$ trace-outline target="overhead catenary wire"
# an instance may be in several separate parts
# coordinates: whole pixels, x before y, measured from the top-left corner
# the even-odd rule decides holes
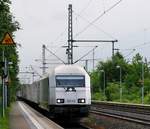
[[[65,34],[67,30],[67,28],[65,28],[64,31],[59,34],[54,40],[54,41],[51,42],[54,43],[55,42]],[[81,13],[83,14],[84,10],[85,11],[92,1],[93,0],[89,0],[87,4],[87,6],[86,4],[80,12]],[[76,18],[77,18],[77,17],[76,16]]]
[[[103,7],[104,13],[105,11],[105,0],[102,0]]]
[[[92,26],[90,25],[96,26],[94,27],[100,30],[100,31],[104,33],[108,36],[114,39],[117,39],[115,38],[111,35],[99,28],[98,26],[94,25],[94,22],[95,22],[106,13],[109,11],[121,2],[123,0],[121,0],[112,6],[107,10],[105,11],[104,9],[104,13],[101,14],[100,17],[98,17],[93,21],[91,22],[87,20],[84,19],[86,18],[84,18],[80,15],[78,13],[78,17],[79,16],[87,22],[90,24],[86,27]],[[82,9],[80,13],[83,13],[90,4],[92,1],[93,0],[89,0],[89,1],[86,6]],[[64,31],[54,40],[56,41],[61,37],[63,36],[66,31],[66,28],[65,31]],[[75,37],[79,35],[80,33],[80,32],[76,34]],[[77,13],[76,12],[76,14],[77,14]],[[84,29],[84,31],[85,31],[85,30]],[[82,32],[81,31],[81,33],[82,33]]]
[[[94,28],[95,26],[95,30],[96,29],[103,33],[109,37],[113,39],[117,39],[116,38],[107,32],[106,32],[98,26],[93,23],[92,23],[88,20],[79,14],[77,13],[73,10],[73,13],[78,16],[82,19],[89,24],[91,24]]]
[[[45,49],[53,55],[64,64],[66,64],[63,60],[50,50],[46,47]]]
[[[113,8],[119,4],[122,0],[119,1],[112,6],[108,9],[105,11],[104,9],[104,13],[103,13],[95,19],[93,20],[95,21],[89,22],[89,26],[88,24],[87,28],[92,25],[101,17],[106,13],[108,12]],[[59,58],[57,57],[59,56],[56,56],[51,50],[50,52],[51,54],[55,56],[60,60],[65,64],[66,63]],[[77,35],[75,37],[79,35],[81,33],[77,33]],[[86,30],[84,29],[82,32],[84,32]],[[60,36],[62,35],[61,33]],[[57,37],[56,39],[58,39]],[[49,49],[48,48],[48,50],[49,50]]]
[[[149,42],[145,42],[141,44],[137,45],[127,49],[118,49],[122,51],[130,50],[132,51],[123,57],[126,58],[135,52],[138,48],[142,49],[144,49],[140,47],[147,45],[150,45],[150,40]]]
[[[144,46],[150,44],[150,41],[146,42],[145,42],[141,44],[137,45],[131,48],[138,48],[142,46]]]
[[[134,50],[134,51],[139,48],[142,49],[141,47],[146,45],[150,45],[150,41],[146,42],[145,42],[141,44],[137,45],[127,49],[119,49],[123,51],[124,50]]]
[[[52,43],[55,42],[61,37],[65,34],[67,29],[65,27],[65,30],[58,35]]]
[[[129,56],[133,53],[134,53],[136,49],[133,49],[130,53],[124,56],[124,58],[128,57]]]
[[[82,30],[75,34],[75,37],[79,36],[79,35],[88,29],[91,25],[97,21],[107,13],[119,4],[124,0],[120,0],[117,2],[109,8],[102,13],[91,22],[84,28]]]
[[[83,14],[85,11],[89,6],[93,0],[89,0],[87,3],[80,12],[80,14]]]
[[[34,73],[36,73],[39,77],[40,75],[40,79],[42,77],[33,67],[31,64],[30,66]]]

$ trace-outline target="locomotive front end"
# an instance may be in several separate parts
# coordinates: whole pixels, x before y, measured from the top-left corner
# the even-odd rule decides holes
[[[71,114],[75,115],[84,116],[88,114],[89,107],[91,103],[91,99],[90,84],[90,80],[89,76],[85,70],[83,68],[75,66],[64,66],[61,70],[60,68],[56,70],[55,80],[56,84],[56,90],[55,88],[56,93],[56,97],[55,104],[56,104],[55,111],[56,113]]]

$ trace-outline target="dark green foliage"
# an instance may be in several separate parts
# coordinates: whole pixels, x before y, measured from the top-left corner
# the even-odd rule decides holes
[[[91,76],[91,85],[92,83],[91,87],[93,90],[91,91],[96,92],[100,90],[100,82],[99,78],[100,80],[100,76],[98,72],[97,71],[93,71],[90,76]]]
[[[9,6],[11,2],[8,0],[1,0],[0,3],[0,40],[3,36],[5,32],[6,34],[6,31],[12,34],[13,34],[13,32],[17,30],[18,28],[19,30],[19,24],[18,22],[14,20],[14,18],[11,13],[10,11],[10,7]]]
[[[106,91],[107,100],[110,101],[119,101],[119,87],[121,87],[117,84],[111,83],[109,83],[107,88]]]
[[[103,90],[104,90],[103,87],[104,79],[103,74],[100,70],[104,70],[106,75],[105,79],[106,85],[106,100],[111,101],[120,101],[120,68],[117,68],[117,66],[120,66],[122,75],[121,79],[122,85],[121,83],[122,91],[122,102],[128,102],[137,103],[141,103],[141,89],[143,85],[142,76],[142,66],[144,70],[144,89],[145,101],[146,103],[150,103],[149,101],[150,99],[150,74],[149,61],[148,63],[146,58],[143,62],[143,58],[139,53],[134,56],[131,62],[125,60],[123,56],[122,56],[118,51],[113,58],[104,62],[101,61],[97,66],[97,69],[91,73],[91,81],[93,89],[94,95],[93,99],[97,99],[102,100]]]
[[[19,61],[18,53],[15,46],[0,46],[0,63],[2,60],[2,51],[6,52],[5,53],[5,58],[6,56],[8,61],[13,63],[13,64],[9,70],[10,75],[10,79],[9,79],[10,81],[9,86],[11,99],[15,98],[14,97],[15,91],[16,93],[17,86],[19,82],[18,81],[17,75],[19,71],[18,63]],[[8,32],[14,37],[13,33],[19,29],[19,23],[16,21],[15,20],[11,12],[10,11],[10,7],[9,7],[11,3],[10,0],[0,0],[0,42],[4,36],[5,33]],[[2,70],[0,70],[0,75],[2,75]]]

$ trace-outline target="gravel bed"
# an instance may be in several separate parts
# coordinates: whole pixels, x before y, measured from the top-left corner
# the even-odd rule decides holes
[[[81,122],[87,125],[93,129],[150,129],[150,126],[143,125],[136,123],[129,122],[127,121],[114,118],[100,115],[90,114],[88,118],[85,118],[81,120]]]

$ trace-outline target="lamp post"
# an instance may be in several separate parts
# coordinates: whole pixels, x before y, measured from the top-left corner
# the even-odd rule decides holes
[[[103,70],[101,70],[99,71],[103,73],[103,87],[104,89],[103,88],[104,96],[106,95],[105,92],[105,71]]]
[[[122,102],[122,71],[121,66],[117,65],[116,68],[120,70],[120,102]]]
[[[141,91],[142,89],[141,94],[142,92],[141,98],[142,96],[141,100],[142,98],[142,104],[144,104],[144,62],[140,62],[142,63],[142,72],[141,70],[142,74],[142,86]]]

